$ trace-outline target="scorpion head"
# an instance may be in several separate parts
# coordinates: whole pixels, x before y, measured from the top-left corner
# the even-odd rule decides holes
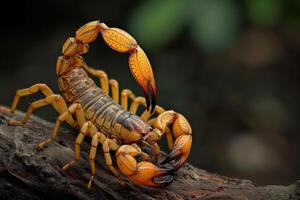
[[[125,119],[122,123],[122,125],[120,131],[120,135],[125,141],[126,142],[134,142],[140,140],[143,136],[144,135],[148,134],[151,130],[152,129],[148,124],[143,121],[138,117],[134,115],[131,115],[131,116]]]
[[[138,117],[134,115],[131,116],[124,121],[123,120],[123,125],[121,129],[121,133],[122,137],[126,139],[127,142],[131,142],[140,140],[144,141],[149,144],[152,144],[156,142],[160,139],[163,134],[159,129],[153,128]]]

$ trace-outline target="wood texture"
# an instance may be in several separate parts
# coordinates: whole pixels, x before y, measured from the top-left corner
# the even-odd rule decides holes
[[[249,199],[253,200],[262,199],[273,199],[292,200],[300,199],[300,181],[288,186],[269,186],[257,187],[250,181],[230,178],[210,173],[187,164],[182,167],[176,175],[174,182],[166,188],[162,189],[155,189],[137,186],[127,181],[126,177],[121,181],[109,173],[104,164],[101,148],[98,148],[97,156],[96,160],[97,172],[92,191],[88,192],[86,186],[90,173],[87,157],[88,156],[90,140],[87,140],[82,146],[81,160],[66,172],[62,171],[61,167],[73,158],[74,154],[73,149],[75,139],[78,131],[69,129],[61,129],[56,143],[49,146],[45,149],[41,151],[36,150],[37,144],[49,137],[54,124],[33,116],[27,125],[15,127],[7,125],[6,119],[20,118],[25,113],[19,113],[13,115],[0,112],[0,199],[99,199],[140,199],[144,200],[157,199],[215,199]]]

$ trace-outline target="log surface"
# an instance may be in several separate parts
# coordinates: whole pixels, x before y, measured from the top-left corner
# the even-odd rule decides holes
[[[41,151],[36,150],[36,145],[50,136],[54,124],[46,121],[35,116],[32,116],[29,122],[23,126],[8,126],[6,120],[13,119],[20,119],[25,113],[8,114],[0,112],[0,199],[84,199],[88,200],[92,199],[135,199],[139,200],[168,199],[172,200],[181,199],[224,199],[228,200],[233,199],[248,199],[252,200],[265,199],[273,199],[292,200],[300,199],[300,181],[288,186],[277,186],[273,185],[269,186],[256,187],[254,183],[248,180],[243,180],[225,177],[202,170],[187,164],[182,167],[176,175],[173,183],[168,187],[161,189],[156,189],[138,186],[131,183],[124,176],[121,181],[110,174],[104,164],[102,151],[98,148],[96,161],[97,171],[92,190],[89,193],[86,189],[86,185],[90,176],[90,171],[87,159],[90,146],[88,141],[83,143],[81,147],[81,160],[66,171],[61,170],[62,166],[74,158],[74,153],[73,148],[78,130],[66,129],[61,128],[56,142]]]

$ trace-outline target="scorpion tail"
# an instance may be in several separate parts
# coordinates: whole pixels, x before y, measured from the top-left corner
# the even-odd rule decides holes
[[[172,183],[173,179],[172,173],[173,169],[163,168],[159,167],[147,161],[143,161],[138,163],[135,158],[137,156],[142,152],[133,147],[129,145],[122,145],[116,153],[116,157],[118,166],[122,173],[127,176],[133,182],[137,184],[146,186],[155,187],[164,187]]]
[[[155,81],[151,65],[145,53],[142,48],[140,48],[138,44],[134,38],[129,34],[123,30],[116,28],[111,28],[107,26],[103,23],[99,23],[100,31],[104,39],[108,46],[117,51],[123,53],[127,52],[130,54],[129,61],[129,67],[131,72],[138,84],[142,89],[145,95],[146,100],[147,104],[147,110],[151,109],[151,113],[154,111],[156,103],[156,97],[157,93]]]
[[[84,25],[76,31],[76,38],[69,38],[65,43],[63,47],[63,56],[60,56],[57,61],[57,74],[61,75],[66,72],[72,67],[81,67],[83,64],[83,58],[79,55],[86,53],[88,50],[88,44],[94,41],[100,33],[108,46],[117,51],[123,53],[130,53],[129,62],[129,67],[135,79],[144,92],[147,104],[147,110],[151,108],[151,112],[153,112],[155,108],[156,102],[156,88],[155,81],[151,65],[144,51],[139,46],[135,39],[129,34],[125,31],[121,29],[117,28],[110,28],[105,24],[98,21],[93,21]]]

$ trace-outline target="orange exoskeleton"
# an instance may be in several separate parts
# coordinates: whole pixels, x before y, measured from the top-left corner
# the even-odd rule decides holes
[[[110,152],[115,151],[116,162],[120,171],[136,184],[155,187],[162,187],[170,184],[173,180],[172,174],[180,168],[187,159],[192,143],[192,129],[184,116],[171,110],[167,111],[156,104],[156,85],[152,69],[149,60],[134,38],[126,32],[117,28],[111,28],[98,21],[93,21],[86,24],[77,30],[75,36],[67,39],[62,48],[62,56],[57,57],[56,72],[59,77],[58,84],[62,95],[56,94],[45,84],[39,83],[25,89],[18,90],[12,103],[11,109],[5,109],[11,112],[15,111],[20,98],[41,91],[46,97],[32,103],[21,121],[13,120],[9,121],[9,125],[21,125],[27,122],[33,110],[51,104],[60,115],[57,119],[51,137],[38,145],[39,150],[56,140],[61,123],[66,122],[70,125],[80,130],[75,143],[75,159],[63,166],[64,171],[80,158],[80,146],[86,136],[92,137],[89,161],[92,175],[87,186],[90,190],[95,174],[95,165],[94,161],[98,144],[102,145],[106,164],[108,168],[115,176],[119,177],[119,172],[114,166]],[[91,68],[84,61],[82,55],[88,52],[90,43],[94,41],[100,33],[107,45],[118,52],[129,53],[129,67],[135,79],[144,92],[145,97],[136,97],[131,90],[125,89],[119,95],[119,86],[117,80],[109,79],[104,71]],[[158,162],[160,151],[157,141],[161,139],[161,135],[166,135],[168,146],[171,152],[162,162]],[[99,88],[87,74],[98,77],[101,82]],[[149,146],[153,153],[152,157],[141,149],[143,145]],[[136,113],[140,105],[147,108],[139,117]],[[139,162],[135,157],[139,156],[143,160]],[[129,98],[132,102],[129,108],[128,104]]]

